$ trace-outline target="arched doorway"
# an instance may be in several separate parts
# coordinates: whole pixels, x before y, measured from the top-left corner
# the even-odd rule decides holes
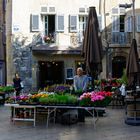
[[[114,58],[113,56],[112,65],[112,77],[115,78],[121,78],[123,74],[123,71],[126,67],[126,58],[123,56],[115,56]]]

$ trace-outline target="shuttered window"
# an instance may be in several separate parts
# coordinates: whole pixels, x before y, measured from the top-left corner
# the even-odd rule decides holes
[[[132,32],[132,16],[128,16],[125,20],[125,32]]]
[[[39,31],[39,15],[32,14],[31,17],[31,31]]]
[[[77,32],[77,16],[75,15],[70,15],[69,18],[69,28],[70,30],[68,31],[73,32]]]
[[[140,32],[140,15],[137,15],[136,18],[136,24],[137,32]]]
[[[58,15],[57,18],[57,31],[60,32],[64,32],[64,15]]]

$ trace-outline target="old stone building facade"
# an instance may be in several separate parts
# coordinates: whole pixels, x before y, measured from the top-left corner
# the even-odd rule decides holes
[[[0,85],[5,85],[6,81],[6,72],[5,74],[6,69],[5,58],[5,54],[6,48],[5,50],[6,46],[5,48],[6,43],[5,40],[6,42],[5,37],[5,11],[6,13],[5,8],[5,2],[6,1],[2,0],[0,2]]]
[[[106,78],[110,74],[114,77],[121,77],[123,70],[126,66],[126,62],[132,38],[132,8],[126,9],[118,7],[121,2],[120,0],[111,1],[113,0],[95,0],[97,1],[89,0],[66,0],[68,1],[62,0],[29,0],[12,0],[7,2],[6,25],[7,29],[6,33],[7,63],[7,83],[12,83],[12,79],[15,72],[19,72],[22,79],[23,79],[25,87],[43,87],[48,84],[57,83],[64,83],[70,81],[75,73],[75,69],[79,66],[84,66],[84,62],[81,56],[82,43],[84,30],[85,30],[89,7],[95,6],[97,12],[102,38],[104,52],[103,63],[103,71],[100,76],[100,78]],[[140,33],[139,35],[140,27],[140,2],[136,0],[135,4],[136,14],[135,18],[136,22],[136,35],[139,47],[140,39]],[[124,0],[123,3],[130,3],[130,0]]]

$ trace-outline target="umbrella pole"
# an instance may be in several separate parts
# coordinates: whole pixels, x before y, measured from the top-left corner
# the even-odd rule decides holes
[[[91,83],[92,81],[91,85],[92,83],[91,87],[92,85],[92,91],[94,91],[95,87],[94,82],[95,78],[95,74],[93,72],[91,75],[92,79]]]
[[[94,77],[92,75],[92,90],[94,91],[95,86],[94,83]]]

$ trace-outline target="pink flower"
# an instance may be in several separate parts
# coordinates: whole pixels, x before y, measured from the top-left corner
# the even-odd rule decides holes
[[[79,99],[81,100],[84,99],[84,95],[81,95]]]

